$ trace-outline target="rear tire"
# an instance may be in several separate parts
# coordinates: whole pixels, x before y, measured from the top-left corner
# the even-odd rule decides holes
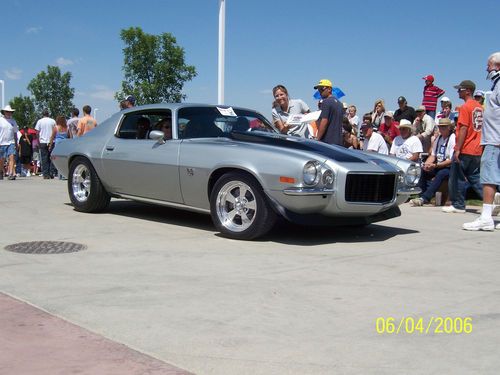
[[[260,185],[252,177],[240,172],[231,172],[223,175],[215,184],[210,197],[211,217],[216,227],[224,236],[235,239],[246,240],[251,240],[262,236],[272,229],[276,220],[276,214],[270,205]]]
[[[111,198],[104,188],[95,170],[89,160],[83,157],[77,157],[70,164],[68,180],[68,190],[71,202],[77,211],[90,213],[93,212],[99,212],[105,210],[108,206]]]

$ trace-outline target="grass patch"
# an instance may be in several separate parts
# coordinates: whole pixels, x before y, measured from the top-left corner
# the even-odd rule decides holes
[[[468,199],[470,200],[466,200],[466,205],[475,206],[482,206],[483,202],[482,200],[476,199]]]

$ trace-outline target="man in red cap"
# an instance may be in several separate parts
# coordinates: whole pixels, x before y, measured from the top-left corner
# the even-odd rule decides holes
[[[426,109],[426,114],[433,118],[435,118],[436,113],[437,101],[439,97],[443,95],[445,91],[438,87],[434,85],[434,75],[428,75],[423,77],[425,81],[425,85],[423,91],[423,97],[422,104]]]

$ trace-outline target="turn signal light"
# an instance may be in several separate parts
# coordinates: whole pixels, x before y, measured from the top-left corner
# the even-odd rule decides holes
[[[294,183],[296,182],[295,178],[283,176],[280,176],[279,180],[281,181],[279,182],[286,183]]]

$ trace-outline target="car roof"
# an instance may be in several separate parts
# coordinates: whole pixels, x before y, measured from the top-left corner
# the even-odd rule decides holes
[[[253,109],[247,108],[228,105],[199,103],[159,103],[155,104],[150,104],[132,107],[132,108],[125,109],[117,113],[124,114],[140,110],[170,109],[171,111],[175,111],[180,108],[193,107],[220,107],[224,108],[231,107],[238,110],[252,111],[260,114],[261,113]]]

